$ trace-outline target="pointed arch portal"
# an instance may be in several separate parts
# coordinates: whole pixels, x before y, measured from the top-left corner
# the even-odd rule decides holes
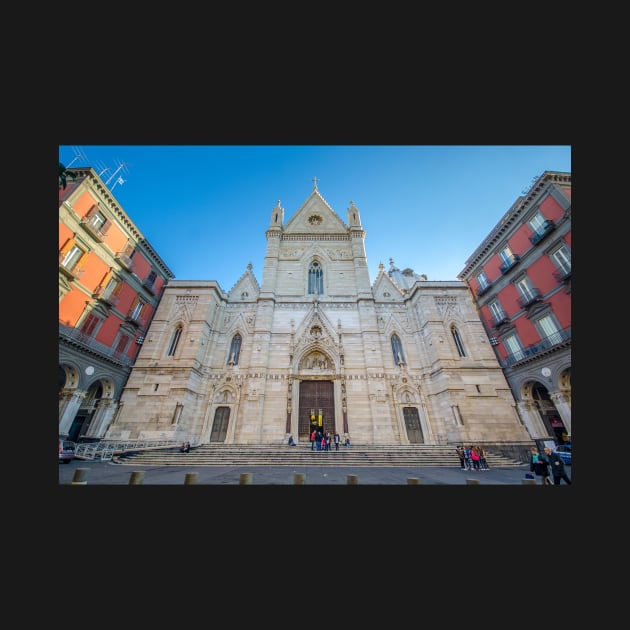
[[[300,439],[308,439],[314,427],[319,428],[325,433],[329,430],[332,435],[335,431],[334,382],[327,380],[314,380],[300,382],[298,421],[298,435]],[[320,413],[322,421],[321,427],[319,421]],[[314,415],[314,420],[310,417]]]

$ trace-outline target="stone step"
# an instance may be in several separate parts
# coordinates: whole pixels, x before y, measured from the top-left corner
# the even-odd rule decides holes
[[[459,461],[451,446],[415,445],[404,446],[396,445],[389,446],[383,445],[340,447],[339,451],[312,451],[310,446],[240,445],[213,444],[193,447],[189,453],[181,453],[178,448],[153,449],[149,451],[131,451],[115,455],[112,462],[125,465],[168,466],[232,466],[236,465],[305,466],[331,465],[348,466],[436,466],[459,467]],[[523,463],[511,458],[489,452],[487,458],[489,467],[521,465]]]

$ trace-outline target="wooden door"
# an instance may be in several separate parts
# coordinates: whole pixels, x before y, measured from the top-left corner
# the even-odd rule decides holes
[[[210,438],[210,442],[224,442],[226,437],[229,420],[230,411],[230,407],[220,406],[216,410]]]
[[[322,419],[322,429],[325,434],[329,430],[332,436],[335,431],[334,386],[332,381],[327,381],[317,380],[315,381],[301,381],[299,393],[298,430],[298,435],[300,439],[308,439],[312,430],[311,417],[311,413],[315,413],[316,423],[321,409]]]
[[[403,410],[405,424],[408,440],[409,438],[410,443],[424,443],[424,441],[421,427],[417,408],[413,407],[404,407]]]

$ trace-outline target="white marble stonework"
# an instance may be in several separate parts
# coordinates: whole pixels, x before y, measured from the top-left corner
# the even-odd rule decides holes
[[[353,444],[464,443],[529,440],[528,434],[519,419],[514,400],[464,283],[457,281],[430,281],[408,269],[386,271],[382,263],[376,279],[370,283],[360,211],[351,201],[344,222],[315,187],[304,203],[286,223],[280,201],[272,210],[266,233],[267,245],[260,284],[250,265],[227,294],[215,281],[169,281],[123,393],[119,410],[105,438],[184,437],[195,443],[219,442],[248,444],[284,442],[290,433],[299,441],[309,440],[311,407],[322,405],[323,427],[349,435]],[[309,271],[315,262],[322,273],[322,291],[309,292]],[[237,360],[229,353],[237,336],[241,338]],[[465,355],[461,357],[454,340],[454,329],[464,345]],[[173,355],[168,354],[177,328],[180,336]],[[394,354],[392,339],[397,337],[402,354]],[[316,421],[320,408],[313,409]]]

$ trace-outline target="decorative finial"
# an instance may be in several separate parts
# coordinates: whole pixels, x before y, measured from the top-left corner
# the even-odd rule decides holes
[[[384,270],[384,265],[381,260],[381,262],[379,264],[379,270]]]
[[[248,262],[247,268],[250,272],[253,268],[253,266],[251,262],[249,264]]]
[[[320,180],[316,177],[314,177],[312,181],[314,182],[314,189],[315,191],[318,190],[317,186],[317,182]]]

